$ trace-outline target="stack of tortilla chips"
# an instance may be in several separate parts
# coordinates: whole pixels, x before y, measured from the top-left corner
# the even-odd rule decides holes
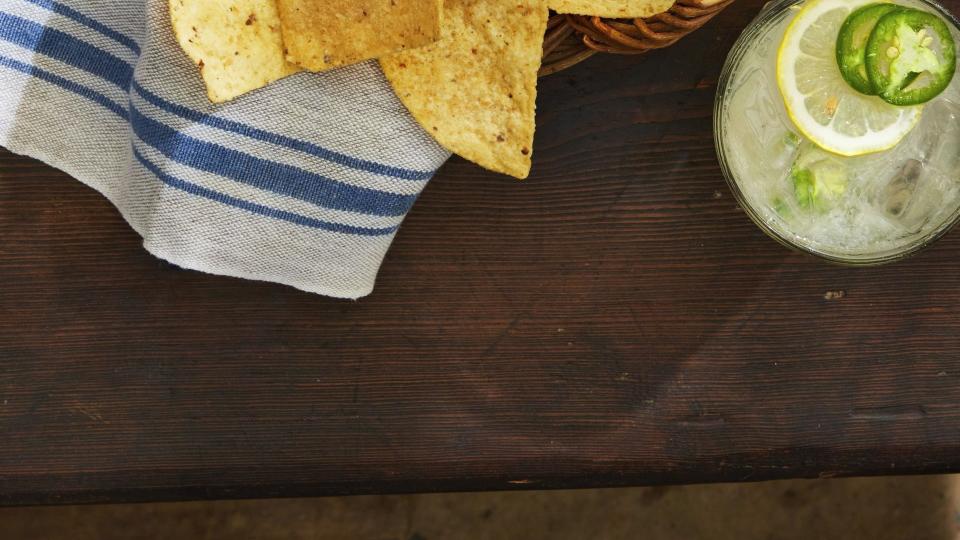
[[[448,150],[484,167],[519,178],[529,176],[535,127],[536,85],[549,9],[562,13],[632,18],[649,16],[669,9],[674,0],[382,0],[169,0],[173,27],[180,45],[199,68],[213,103],[225,102],[299,71],[323,71],[371,59],[378,59],[389,82],[418,123]]]

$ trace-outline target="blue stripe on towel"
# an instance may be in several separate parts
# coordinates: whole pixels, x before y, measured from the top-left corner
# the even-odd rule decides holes
[[[24,0],[54,13],[71,19],[96,31],[105,36],[110,38],[126,47],[139,56],[141,52],[140,48],[137,42],[131,38],[74,9],[59,2],[51,0]]]
[[[19,71],[62,88],[80,96],[84,97],[102,106],[127,121],[128,117],[126,108],[104,95],[89,88],[32,65],[27,64],[5,56],[0,55],[0,66]]]
[[[46,27],[35,22],[0,11],[0,39],[4,40],[63,62],[104,79],[116,85],[127,91],[134,69],[126,62],[100,49],[61,31]]]
[[[417,199],[417,195],[402,195],[351,185],[293,166],[264,159],[189,136],[148,117],[131,107],[130,116],[134,133],[145,143],[153,147],[169,159],[193,168],[221,176],[267,191],[296,198],[322,207],[379,216],[404,216]]]
[[[384,236],[392,234],[398,230],[397,226],[386,228],[367,228],[329,222],[316,219],[237,198],[188,182],[165,173],[134,149],[135,157],[145,168],[165,184],[181,191],[253,213],[307,227],[341,233],[364,236]]]
[[[237,122],[200,112],[171,102],[144,88],[134,81],[133,88],[143,99],[160,109],[195,123],[200,123],[224,131],[239,134],[254,140],[273,144],[305,153],[339,165],[384,176],[408,180],[422,181],[430,179],[434,173],[433,171],[419,171],[395,167],[356,158],[332,151],[309,142],[271,132]]]

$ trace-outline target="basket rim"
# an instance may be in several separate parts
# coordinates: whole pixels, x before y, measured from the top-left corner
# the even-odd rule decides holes
[[[572,67],[599,53],[629,55],[635,55],[670,46],[705,24],[736,0],[677,0],[667,11],[644,18],[611,18],[583,15],[559,14],[551,11],[544,40],[543,63],[538,76],[544,77]]]

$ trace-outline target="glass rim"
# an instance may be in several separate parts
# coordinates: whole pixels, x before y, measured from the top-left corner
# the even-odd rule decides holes
[[[960,222],[960,204],[949,217],[929,232],[899,247],[866,255],[854,254],[846,255],[823,252],[793,240],[771,226],[750,203],[741,189],[727,161],[726,154],[727,148],[721,135],[724,124],[722,112],[724,100],[735,72],[756,35],[770,19],[780,14],[791,6],[802,3],[807,0],[772,0],[765,4],[736,40],[725,61],[719,77],[714,101],[713,120],[714,144],[722,174],[739,206],[755,225],[768,236],[787,248],[836,264],[851,266],[874,266],[902,260],[921,251],[941,238]],[[916,0],[932,7],[960,32],[960,20],[935,0]]]

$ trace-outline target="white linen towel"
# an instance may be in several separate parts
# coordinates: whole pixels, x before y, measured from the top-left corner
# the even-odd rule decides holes
[[[210,105],[195,67],[177,46],[170,28],[166,0],[0,0],[0,145],[63,170],[106,196],[140,235],[148,252],[182,267],[217,274],[277,282],[332,297],[357,298],[370,294],[382,261],[402,221],[428,180],[449,156],[412,120],[373,62],[317,74],[301,73],[224,105]]]

